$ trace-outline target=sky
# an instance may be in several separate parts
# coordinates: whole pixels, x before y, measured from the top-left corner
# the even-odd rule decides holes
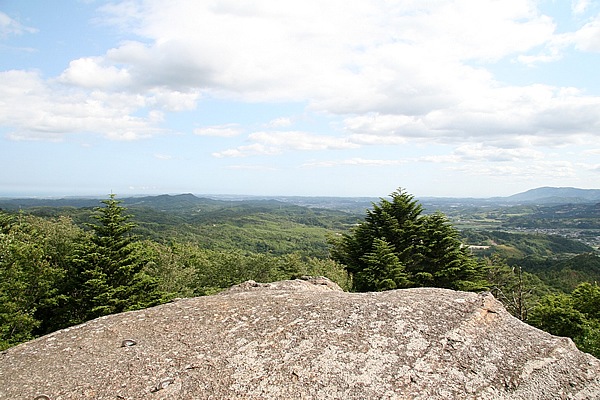
[[[148,195],[169,193],[320,196],[386,196],[401,187],[414,196],[461,197],[506,196],[541,186],[600,188],[600,1],[592,0],[137,0],[118,1],[68,0],[0,0],[0,196]]]

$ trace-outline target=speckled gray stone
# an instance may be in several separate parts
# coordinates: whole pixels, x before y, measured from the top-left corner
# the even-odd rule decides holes
[[[510,316],[491,295],[424,288],[360,294],[343,292],[334,284],[322,277],[268,284],[247,282],[218,295],[186,299],[149,309],[104,317],[51,334],[0,353],[0,399],[33,399],[44,394],[50,400],[75,399],[446,399],[600,399],[600,361],[578,350],[569,339],[555,337],[527,325]],[[136,345],[122,345],[127,339]]]

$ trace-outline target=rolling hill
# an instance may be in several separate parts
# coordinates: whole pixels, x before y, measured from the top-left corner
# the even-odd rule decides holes
[[[547,204],[582,203],[589,203],[600,202],[600,189],[584,189],[569,187],[540,187],[510,196],[504,198],[508,201],[513,202]]]

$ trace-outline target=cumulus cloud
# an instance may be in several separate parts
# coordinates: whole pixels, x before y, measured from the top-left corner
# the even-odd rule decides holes
[[[154,88],[145,93],[146,103],[148,106],[157,108],[161,110],[175,112],[193,110],[196,108],[197,102],[201,96],[199,91],[191,89],[184,91],[178,91],[161,88]]]
[[[292,4],[261,0],[242,6],[234,1],[211,3],[180,0],[167,3],[155,0],[147,0],[103,7],[108,20],[143,37],[146,41],[128,41],[112,49],[97,63],[104,64],[103,73],[119,75],[131,87],[162,87],[177,91],[192,88],[226,98],[244,101],[305,101],[313,111],[350,115],[344,122],[355,143],[401,143],[403,138],[454,138],[490,135],[545,134],[560,117],[568,117],[569,131],[587,132],[600,121],[600,113],[590,119],[598,103],[596,98],[577,93],[565,98],[560,87],[511,86],[497,82],[484,65],[511,58],[530,64],[558,60],[567,43],[577,43],[581,49],[596,49],[597,23],[592,21],[571,36],[556,33],[556,23],[537,9],[535,3],[523,0],[493,1],[370,2],[350,1],[308,1]],[[580,13],[589,8],[586,1],[573,2],[573,11]],[[289,123],[285,118],[270,124]],[[117,70],[107,69],[111,62]]]
[[[355,117],[345,118],[344,125],[346,130],[353,133],[358,140],[363,140],[368,141],[367,136],[388,137],[420,137],[426,135],[431,131],[432,127],[428,126],[423,116],[399,115],[372,113]]]
[[[458,143],[468,140],[484,140],[508,143],[517,143],[526,139],[529,145],[558,146],[568,144],[579,144],[583,140],[594,139],[600,124],[600,97],[585,95],[575,88],[557,88],[545,85],[531,85],[522,87],[483,88],[479,93],[451,107],[432,111],[424,115],[415,116],[382,114],[365,115],[344,119],[344,125],[346,130],[363,139],[363,143],[380,144],[390,143],[390,137],[401,139],[425,139],[430,142],[449,143]]]
[[[136,85],[162,85],[177,89],[181,87],[201,87],[244,99],[260,100],[309,99],[321,108],[330,108],[336,112],[385,106],[400,108],[398,103],[411,96],[404,106],[409,111],[446,103],[453,96],[447,82],[473,72],[463,64],[468,60],[488,61],[527,51],[544,44],[553,33],[554,25],[548,17],[541,15],[526,1],[446,1],[389,3],[385,2],[333,1],[325,3],[315,0],[292,4],[261,0],[242,7],[230,1],[215,3],[184,1],[164,2],[150,0],[103,7],[108,20],[145,38],[146,42],[128,41],[106,53],[107,60],[126,65]]]
[[[15,140],[47,140],[56,141],[64,139],[65,135],[81,133],[95,133],[112,140],[120,140],[129,141],[147,137],[162,131],[154,123],[159,116],[155,113],[151,113],[145,117],[136,117],[131,115],[146,107],[146,99],[141,96],[122,93],[109,93],[98,91],[89,92],[53,86],[41,78],[37,72],[13,71],[0,72],[0,125],[11,128],[8,138]]]
[[[544,153],[530,148],[503,148],[492,146],[488,146],[481,143],[469,143],[458,146],[454,152],[454,155],[458,157],[461,161],[489,161],[493,162],[510,161],[517,161],[541,159],[544,158]]]
[[[9,121],[24,138],[30,132],[60,132],[73,130],[75,124],[92,131],[89,122],[102,113],[115,113],[107,137],[135,138],[155,132],[159,119],[139,116],[144,109],[168,112],[192,110],[203,96],[246,102],[301,102],[308,105],[307,111],[340,117],[346,137],[318,135],[305,132],[254,132],[248,137],[249,145],[214,153],[220,157],[236,157],[251,154],[274,154],[286,150],[348,149],[366,145],[399,144],[417,140],[459,143],[483,138],[511,142],[523,137],[537,137],[537,144],[550,145],[593,137],[600,124],[600,98],[569,88],[537,84],[513,85],[496,80],[490,68],[498,61],[517,61],[532,64],[559,60],[569,45],[583,51],[600,51],[600,24],[597,16],[574,32],[557,33],[557,23],[537,9],[537,3],[527,0],[493,0],[373,1],[345,0],[288,2],[261,0],[241,4],[237,1],[201,2],[190,0],[130,0],[102,5],[99,20],[120,30],[127,39],[102,54],[75,59],[53,82],[38,82],[46,91],[59,90],[54,97],[59,106],[74,111],[74,119],[60,111],[53,115],[48,106],[41,105],[47,116],[39,129],[24,118]],[[234,136],[237,131],[231,127],[208,127],[195,130],[198,135]],[[262,125],[267,129],[282,129],[291,126],[290,118],[279,118]],[[572,11],[579,16],[590,8],[588,0],[572,1]],[[129,103],[120,103],[122,109],[95,98],[101,95]],[[17,33],[14,23],[1,21],[3,31]],[[19,93],[14,95],[10,102],[21,100]],[[80,96],[78,107],[72,97]]]
[[[129,73],[126,69],[120,69],[112,65],[102,66],[103,59],[98,57],[89,57],[87,58],[81,58],[70,62],[69,67],[60,75],[59,81],[81,87],[88,88],[99,88],[103,89],[126,86],[131,80]]]

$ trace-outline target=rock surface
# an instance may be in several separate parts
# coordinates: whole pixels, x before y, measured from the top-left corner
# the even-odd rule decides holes
[[[104,317],[51,334],[0,353],[0,399],[278,399],[600,399],[600,360],[577,350],[569,339],[555,337],[527,325],[510,316],[492,296],[439,289],[413,289],[361,294],[342,292],[334,283],[322,278],[263,284],[247,282],[218,295],[186,299],[149,309]]]

